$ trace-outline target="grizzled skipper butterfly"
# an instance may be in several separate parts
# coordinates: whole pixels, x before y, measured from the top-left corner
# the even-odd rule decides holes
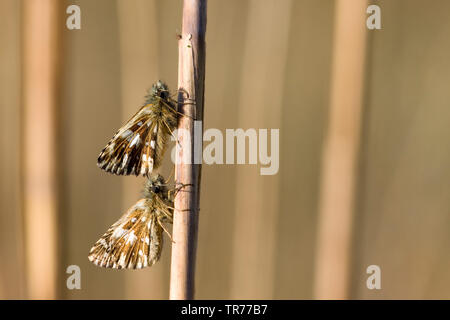
[[[168,189],[162,175],[156,174],[147,179],[144,190],[144,198],[135,203],[119,220],[110,227],[107,231],[95,244],[92,248],[88,257],[91,262],[98,266],[102,267],[120,269],[124,268],[133,269],[140,269],[152,265],[158,261],[161,254],[163,242],[163,231],[168,233],[163,224],[164,223],[173,223],[173,201],[175,194],[181,188]]]
[[[177,124],[177,115],[176,104],[170,97],[167,85],[161,81],[157,81],[150,90],[143,107],[124,125],[120,128],[99,155],[97,165],[102,169],[108,172],[119,175],[139,175],[148,176],[152,171],[160,166],[165,150],[169,134],[173,135],[173,132]]]

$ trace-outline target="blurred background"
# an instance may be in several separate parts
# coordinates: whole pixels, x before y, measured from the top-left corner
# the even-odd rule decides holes
[[[381,31],[366,28],[367,8],[371,3],[364,0],[208,0],[208,9],[205,102],[205,128],[280,128],[280,170],[275,176],[261,176],[258,165],[203,165],[195,297],[206,299],[313,299],[332,298],[355,299],[450,299],[450,106],[450,19],[450,2],[446,0],[418,0],[374,1],[381,9]],[[170,243],[168,237],[160,263],[140,271],[104,270],[88,262],[87,255],[94,242],[139,198],[143,178],[114,176],[97,169],[96,158],[111,136],[140,107],[147,89],[158,79],[164,79],[172,89],[176,89],[178,60],[177,34],[181,29],[182,0],[0,0],[0,299],[164,299],[168,297],[170,262]],[[68,30],[66,8],[73,3],[81,7],[81,30]],[[66,285],[68,265],[78,265],[81,270],[81,290],[69,290]],[[381,290],[369,290],[366,285],[369,265],[379,265],[381,272]],[[170,172],[169,163],[162,171]]]

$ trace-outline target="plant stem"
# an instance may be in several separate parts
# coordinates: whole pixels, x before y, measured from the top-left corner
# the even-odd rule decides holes
[[[331,84],[329,126],[324,142],[324,148],[322,158],[321,188],[320,192],[319,207],[316,264],[314,287],[314,294],[316,299],[349,299],[351,257],[352,251],[351,244],[354,215],[355,187],[361,120],[364,73],[365,47],[367,32],[365,24],[365,9],[367,5],[367,1],[338,0],[336,4],[334,35],[334,51]]]
[[[185,115],[179,118],[178,128],[177,161],[175,175],[177,185],[185,185],[175,198],[175,210],[173,228],[173,237],[170,294],[170,299],[194,299],[195,262],[197,243],[199,202],[200,190],[201,164],[194,164],[194,146],[197,139],[201,146],[202,136],[194,137],[194,119],[203,121],[204,82],[205,74],[205,41],[207,0],[184,0],[182,24],[182,32],[179,42],[179,68],[178,81],[179,95],[178,99],[180,112]]]
[[[58,200],[57,193],[58,187],[57,168],[57,120],[59,70],[58,66],[61,58],[59,49],[61,28],[59,15],[61,11],[60,1],[55,0],[30,1],[23,4],[23,46],[23,147],[22,151],[24,220],[25,228],[26,267],[29,298],[34,299],[53,299],[57,298],[58,258]]]

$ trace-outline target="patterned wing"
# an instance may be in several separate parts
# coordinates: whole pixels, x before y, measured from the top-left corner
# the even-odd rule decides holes
[[[149,133],[142,152],[140,166],[134,169],[139,171],[140,175],[147,175],[153,171],[153,169],[158,168],[161,164],[162,160],[165,150],[167,142],[168,135],[168,131],[164,125],[160,117],[154,118],[150,127]]]
[[[108,230],[95,244],[91,250],[88,257],[91,262],[100,267],[123,269],[121,268],[140,269],[152,265],[158,261],[162,252],[163,239],[162,235],[163,229],[159,224],[156,215],[154,214],[151,200],[147,199],[141,199],[132,207],[115,223],[111,226]]]
[[[125,125],[120,128],[106,146],[101,152],[98,158],[97,165],[102,169],[108,172],[119,175],[141,174],[141,165],[154,169],[149,166],[148,154],[150,145],[149,133],[152,132],[157,125],[154,120],[154,104],[148,104],[140,109]]]
[[[155,169],[161,165],[164,153],[166,149],[169,132],[161,116],[154,115],[148,123],[148,132],[142,149],[138,151],[137,149],[133,150],[128,148],[125,151],[125,155],[130,155],[129,157],[125,156],[124,158],[131,159],[126,164],[124,163],[130,172],[136,175],[148,176]]]

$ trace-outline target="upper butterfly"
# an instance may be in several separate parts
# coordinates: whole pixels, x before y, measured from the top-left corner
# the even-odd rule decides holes
[[[168,136],[172,135],[177,123],[177,112],[175,103],[170,99],[169,94],[168,86],[159,79],[151,88],[146,98],[145,104],[127,123],[120,128],[99,155],[97,165],[102,169],[108,172],[119,175],[141,175],[148,176],[152,171],[160,166],[165,150]]]

